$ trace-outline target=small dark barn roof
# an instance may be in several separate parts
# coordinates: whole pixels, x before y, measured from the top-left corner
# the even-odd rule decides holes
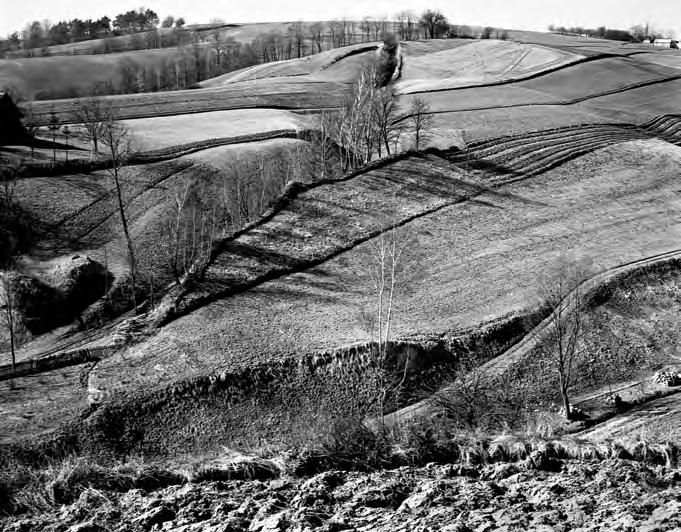
[[[24,129],[21,123],[22,114],[20,110],[7,92],[0,91],[0,144],[6,144],[15,141],[20,141],[24,135]]]

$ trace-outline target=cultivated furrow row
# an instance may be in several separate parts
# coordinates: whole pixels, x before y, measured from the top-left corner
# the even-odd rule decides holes
[[[106,222],[116,211],[116,192],[112,190],[106,194],[60,222],[52,229],[60,239],[70,240],[83,238]],[[150,168],[133,177],[126,179],[124,184],[125,204],[128,205],[144,192],[158,185],[172,176],[190,167],[194,163],[187,161],[173,161]]]
[[[605,135],[622,136],[634,134],[640,136],[635,130],[612,127],[606,127],[602,128],[595,128],[587,130],[578,130],[570,132],[552,133],[544,137],[533,137],[525,142],[515,139],[510,141],[497,143],[495,146],[482,149],[470,149],[470,155],[478,159],[503,159],[506,155],[525,152],[529,152],[556,144],[561,144],[567,141],[573,141],[588,140],[597,136]]]
[[[539,174],[574,158],[610,145],[623,142],[658,137],[675,144],[681,144],[681,116],[665,115],[640,126],[608,124],[604,125],[573,126],[519,135],[514,135],[472,143],[468,147],[466,151],[453,154],[447,159],[458,164],[471,164],[477,168],[487,169],[490,173],[490,179],[499,184]]]

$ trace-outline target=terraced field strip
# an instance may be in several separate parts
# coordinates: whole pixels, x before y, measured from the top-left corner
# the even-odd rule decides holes
[[[378,49],[379,44],[374,42],[355,44],[305,57],[258,65],[206,80],[200,83],[199,87],[216,87],[238,82],[277,77],[293,77],[304,76],[325,70],[346,58],[359,54]]]
[[[352,174],[341,180],[300,187],[299,191],[289,195],[272,214],[263,218],[262,222],[222,242],[206,272],[205,281],[179,302],[172,319],[214,301],[247,290],[267,281],[320,264],[367,241],[392,227],[398,227],[449,206],[469,199],[487,190],[477,183],[463,179],[463,173],[438,156],[430,154],[420,155],[410,154],[382,162],[371,169]],[[393,210],[388,217],[386,209]]]
[[[562,98],[556,97],[549,92],[544,93],[534,90],[537,99],[529,101],[529,95],[520,96],[521,101],[514,103],[503,103],[492,105],[481,105],[457,106],[457,102],[468,100],[472,102],[476,100],[475,94],[471,94],[465,99],[452,96],[452,103],[449,107],[449,100],[437,105],[430,104],[436,108],[428,114],[435,115],[456,112],[476,112],[492,110],[525,108],[530,107],[563,106],[568,106],[615,95],[626,93],[640,89],[669,83],[681,80],[681,75],[670,75],[628,84],[607,90],[598,90],[594,92],[571,98]],[[488,94],[487,100],[509,101],[507,96],[500,94],[496,97],[492,94]],[[440,91],[428,91],[422,94],[432,94],[436,95],[448,92],[455,89],[444,89]],[[400,122],[407,119],[409,115],[405,114],[396,120]],[[492,89],[494,86],[483,86],[478,89]],[[525,89],[523,86],[517,89]]]
[[[427,94],[438,92],[458,91],[482,87],[488,87],[509,85],[531,80],[544,76],[582,64],[620,56],[615,54],[605,53],[601,53],[588,57],[582,57],[576,56],[574,60],[555,66],[551,66],[541,71],[518,75],[511,78],[503,79],[492,81],[463,84],[455,86],[430,89],[423,90],[406,88],[404,89],[398,89],[398,94],[409,95]],[[514,67],[524,59],[522,56],[516,60],[516,65],[510,64],[505,71],[512,71]]]
[[[79,240],[87,236],[111,218],[117,211],[117,200],[115,190],[112,189],[106,194],[67,217],[54,226],[51,230],[57,238],[68,240]],[[177,173],[184,171],[194,165],[191,161],[174,161],[147,169],[141,173],[123,180],[125,188],[125,204],[129,205],[138,196],[148,190],[157,186]]]
[[[397,90],[401,94],[424,94],[453,91],[460,91],[484,87],[495,87],[522,83],[546,77],[549,78],[553,74],[565,72],[570,75],[572,70],[591,63],[609,60],[623,60],[643,52],[635,51],[622,54],[617,54],[608,52],[598,53],[584,57],[575,56],[574,60],[533,72],[495,81],[479,82],[462,85],[422,90],[412,89]],[[668,68],[661,65],[657,65],[661,71],[667,71],[667,76],[674,76],[673,72]],[[547,80],[548,87],[560,87],[557,83]],[[574,75],[579,75],[590,78],[590,73],[580,73],[575,70]],[[664,75],[658,75],[655,79],[665,79]],[[655,80],[647,79],[637,83],[644,83]],[[512,70],[514,66],[510,64],[507,70]],[[521,57],[517,62],[523,61]]]
[[[132,157],[132,161],[137,164],[146,164],[170,158],[177,158],[208,149],[223,146],[259,142],[277,139],[304,139],[309,138],[310,130],[283,129],[281,130],[271,131],[255,134],[209,139],[178,145],[171,146],[164,148],[137,153]]]
[[[601,273],[585,281],[576,289],[569,294],[561,303],[564,312],[570,312],[574,307],[578,296],[583,297],[595,292],[600,287],[634,271],[652,267],[664,263],[681,260],[681,249],[677,249],[664,253],[655,255],[617,266]],[[491,376],[501,375],[513,365],[528,356],[537,346],[555,324],[556,309],[551,314],[515,345],[497,357],[480,366],[480,371]],[[433,406],[430,398],[420,402],[400,410],[385,417],[389,420],[394,422],[427,412]],[[448,389],[444,388],[441,393],[446,394]]]
[[[495,186],[538,175],[579,156],[613,144],[656,137],[677,145],[681,145],[681,115],[666,115],[639,126],[624,124],[573,126],[491,139],[471,143],[465,151],[445,151],[445,157],[453,163],[483,169],[489,169],[489,183]]]
[[[384,212],[389,197],[400,197],[404,203],[394,222],[399,225],[471,197],[486,189],[491,189],[539,174],[582,155],[613,144],[650,137],[649,132],[660,126],[656,122],[641,128],[632,125],[618,126],[565,127],[529,135],[529,146],[522,141],[522,134],[472,144],[469,156],[457,150],[430,150],[430,154],[423,156],[407,154],[377,163],[373,168],[351,174],[338,181],[304,186],[288,194],[275,210],[257,223],[218,245],[216,255],[207,270],[204,282],[191,294],[185,294],[174,304],[170,315],[159,321],[164,323],[214,301],[247,290],[264,282],[317,265],[374,237],[386,228],[377,231],[379,213]],[[465,165],[485,170],[482,182],[467,182],[451,177]],[[424,175],[433,176],[426,186],[421,182]],[[466,194],[460,189],[464,184],[467,188]],[[660,119],[659,124],[667,124],[667,120]],[[476,150],[484,157],[477,157]]]
[[[266,132],[217,138],[210,138],[188,143],[163,147],[158,149],[134,152],[130,156],[128,160],[128,166],[152,164],[175,159],[201,151],[221,146],[261,142],[269,140],[284,139],[300,139],[305,140],[309,139],[311,129],[281,129]],[[30,166],[19,178],[21,179],[43,178],[47,174],[52,177],[71,175],[76,172],[84,173],[107,169],[112,164],[105,158],[93,161],[80,161],[76,164],[63,164],[55,167],[49,163]]]
[[[110,105],[117,119],[146,118],[238,109],[263,108],[279,109],[300,111],[339,107],[347,89],[347,84],[338,82],[280,78],[246,81],[219,87],[177,91],[110,96],[100,98],[105,105]],[[38,125],[48,125],[53,110],[63,123],[71,123],[78,104],[78,99],[33,101],[33,108]]]

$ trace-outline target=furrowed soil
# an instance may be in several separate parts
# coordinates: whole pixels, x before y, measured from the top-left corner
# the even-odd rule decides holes
[[[488,529],[503,530],[549,530],[572,529],[661,531],[679,529],[681,505],[678,500],[679,470],[618,459],[600,462],[584,459],[543,461],[547,465],[536,467],[531,457],[514,463],[502,463],[474,467],[452,464],[402,468],[368,473],[339,471],[329,471],[306,478],[286,476],[272,480],[205,480],[147,490],[118,491],[103,489],[84,490],[77,500],[54,510],[6,520],[7,531],[42,530],[53,532],[71,527],[87,527],[120,532],[134,532],[142,527],[161,526],[168,529],[216,532],[227,529],[240,530],[297,530],[313,528],[409,532],[413,530],[432,529],[447,531]]]

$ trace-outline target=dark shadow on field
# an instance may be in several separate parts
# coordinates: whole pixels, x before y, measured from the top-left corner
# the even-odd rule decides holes
[[[470,205],[471,204],[494,209],[501,210],[507,210],[503,206],[482,200],[476,199],[473,199],[469,200]]]
[[[526,205],[542,207],[548,207],[547,203],[535,200],[529,199],[523,196],[514,193],[498,191],[493,189],[483,189],[482,193],[490,196],[493,198],[497,198]],[[478,199],[472,199],[468,201],[479,203],[485,201]],[[501,208],[506,208],[491,204],[489,205]]]
[[[346,286],[339,277],[331,276],[328,280],[318,277],[323,272],[315,271],[308,271],[304,280],[299,277],[295,278],[289,278],[285,280],[258,286],[250,290],[249,293],[271,297],[277,300],[282,300],[299,299],[311,302],[315,302],[327,304],[334,304],[346,299],[345,295],[347,292]]]
[[[490,161],[486,159],[471,158],[467,161],[459,161],[459,165],[467,165],[467,167],[474,170],[478,170],[506,177],[508,176],[517,177],[522,177],[523,173],[502,165]]]
[[[291,267],[298,263],[299,259],[286,254],[267,249],[254,245],[245,244],[237,241],[231,241],[226,243],[221,255],[220,260],[215,262],[218,263],[226,257],[229,257],[228,264],[241,260],[247,262],[257,259],[255,263],[260,266],[259,270],[268,269],[263,266],[268,265],[274,268],[286,268]],[[278,230],[268,234],[268,240],[277,238]]]

